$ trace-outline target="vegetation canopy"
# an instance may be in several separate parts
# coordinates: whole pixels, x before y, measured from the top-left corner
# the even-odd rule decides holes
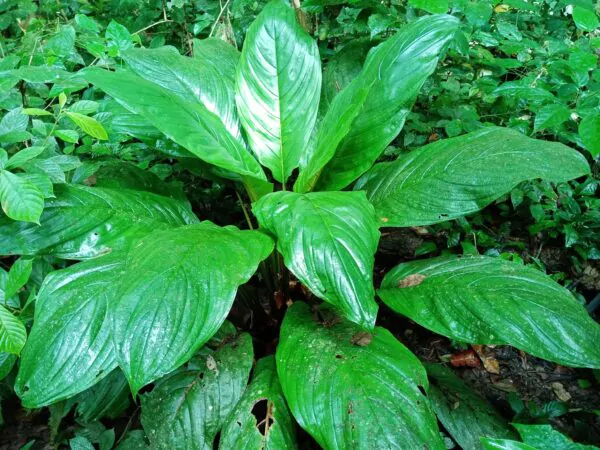
[[[128,10],[123,3],[113,11],[69,1],[53,23],[50,4],[0,5],[0,28],[6,37],[0,62],[0,398],[6,411],[50,409],[47,441],[57,449],[558,449],[596,448],[575,442],[561,430],[585,442],[599,441],[551,419],[567,414],[536,413],[511,391],[509,416],[478,395],[455,367],[468,367],[497,386],[510,363],[499,352],[514,349],[522,369],[550,367],[580,384],[569,391],[555,377],[547,391],[567,406],[577,389],[593,389],[600,368],[600,327],[593,315],[600,300],[597,264],[600,259],[597,155],[600,154],[600,49],[597,6],[585,1],[148,2],[148,12]],[[557,246],[568,262],[553,268],[542,255],[543,248]],[[593,395],[574,421],[597,425]],[[393,236],[409,236],[419,242],[405,254]],[[115,21],[121,7],[131,30]]]

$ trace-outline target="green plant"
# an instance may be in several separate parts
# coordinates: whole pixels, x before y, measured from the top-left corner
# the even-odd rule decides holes
[[[249,440],[258,448],[295,448],[292,416],[323,448],[444,448],[433,407],[426,393],[429,384],[425,367],[389,330],[375,326],[378,309],[372,271],[381,227],[404,227],[436,224],[476,212],[512,190],[519,183],[537,178],[562,183],[590,173],[586,157],[562,144],[535,140],[508,128],[482,127],[468,134],[429,144],[389,162],[374,163],[400,132],[420,90],[459,31],[459,20],[449,15],[427,16],[413,21],[369,52],[362,69],[341,91],[329,93],[329,103],[319,116],[322,75],[317,45],[296,21],[294,10],[281,0],[268,4],[248,30],[241,54],[219,39],[195,40],[193,57],[182,56],[172,47],[118,49],[126,67],[111,71],[92,66],[76,74],[109,95],[147,131],[160,132],[178,145],[176,157],[202,159],[207,173],[230,180],[247,192],[258,227],[245,209],[249,230],[198,221],[186,200],[146,172],[96,185],[59,184],[40,212],[24,203],[18,217],[10,218],[14,196],[6,196],[7,216],[0,219],[0,254],[71,259],[82,261],[47,275],[37,295],[32,328],[22,352],[15,388],[24,405],[31,408],[64,402],[78,403],[78,415],[89,420],[99,415],[85,403],[91,397],[122,398],[122,370],[134,397],[141,396],[141,423],[153,448],[211,448],[219,431],[221,448],[236,448]],[[569,366],[600,368],[600,354],[596,346],[600,329],[568,291],[538,270],[499,258],[447,256],[403,263],[387,274],[377,294],[388,307],[435,332],[460,342],[511,345],[534,355]],[[248,388],[253,359],[252,339],[225,321],[239,288],[257,272],[273,294],[293,302],[285,314],[275,355],[258,361]],[[7,311],[9,320],[0,320],[0,352],[20,353],[8,326],[17,319]],[[103,138],[99,128],[86,128],[68,112],[64,95],[55,114],[57,123],[66,115],[91,136]],[[483,436],[506,439],[514,436],[499,420],[479,430]],[[290,273],[310,291],[303,300],[290,290]],[[84,445],[78,436],[70,444]],[[154,383],[151,393],[140,391]]]

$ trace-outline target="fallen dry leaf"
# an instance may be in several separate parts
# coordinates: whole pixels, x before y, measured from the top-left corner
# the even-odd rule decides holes
[[[563,385],[561,383],[557,382],[553,382],[551,385],[553,391],[556,396],[560,401],[565,402],[569,402],[572,398],[569,392],[567,392]]]
[[[472,347],[478,355],[485,369],[489,373],[496,374],[500,374],[500,370],[499,363],[490,350],[482,345],[472,345]]]
[[[480,367],[481,363],[479,358],[477,354],[472,350],[468,350],[452,355],[449,363],[455,367]]]

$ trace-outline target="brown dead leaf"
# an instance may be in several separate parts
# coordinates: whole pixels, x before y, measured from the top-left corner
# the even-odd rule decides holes
[[[425,276],[421,274],[412,274],[402,279],[398,282],[398,287],[400,288],[404,288],[417,286],[421,284],[426,277],[427,276]]]
[[[476,353],[472,350],[469,350],[461,352],[452,355],[450,361],[451,365],[455,367],[480,367],[481,363]]]
[[[489,373],[496,374],[500,374],[500,370],[499,363],[490,350],[482,345],[472,345],[472,347],[478,355],[485,369]]]
[[[563,385],[561,383],[557,382],[552,382],[551,387],[554,393],[559,400],[563,402],[569,402],[572,398],[569,392],[567,392]]]

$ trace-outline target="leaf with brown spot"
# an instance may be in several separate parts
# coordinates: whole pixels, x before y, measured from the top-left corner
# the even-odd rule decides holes
[[[425,279],[427,277],[421,274],[412,274],[402,279],[398,282],[398,287],[401,288],[405,288],[417,286],[420,285]]]

